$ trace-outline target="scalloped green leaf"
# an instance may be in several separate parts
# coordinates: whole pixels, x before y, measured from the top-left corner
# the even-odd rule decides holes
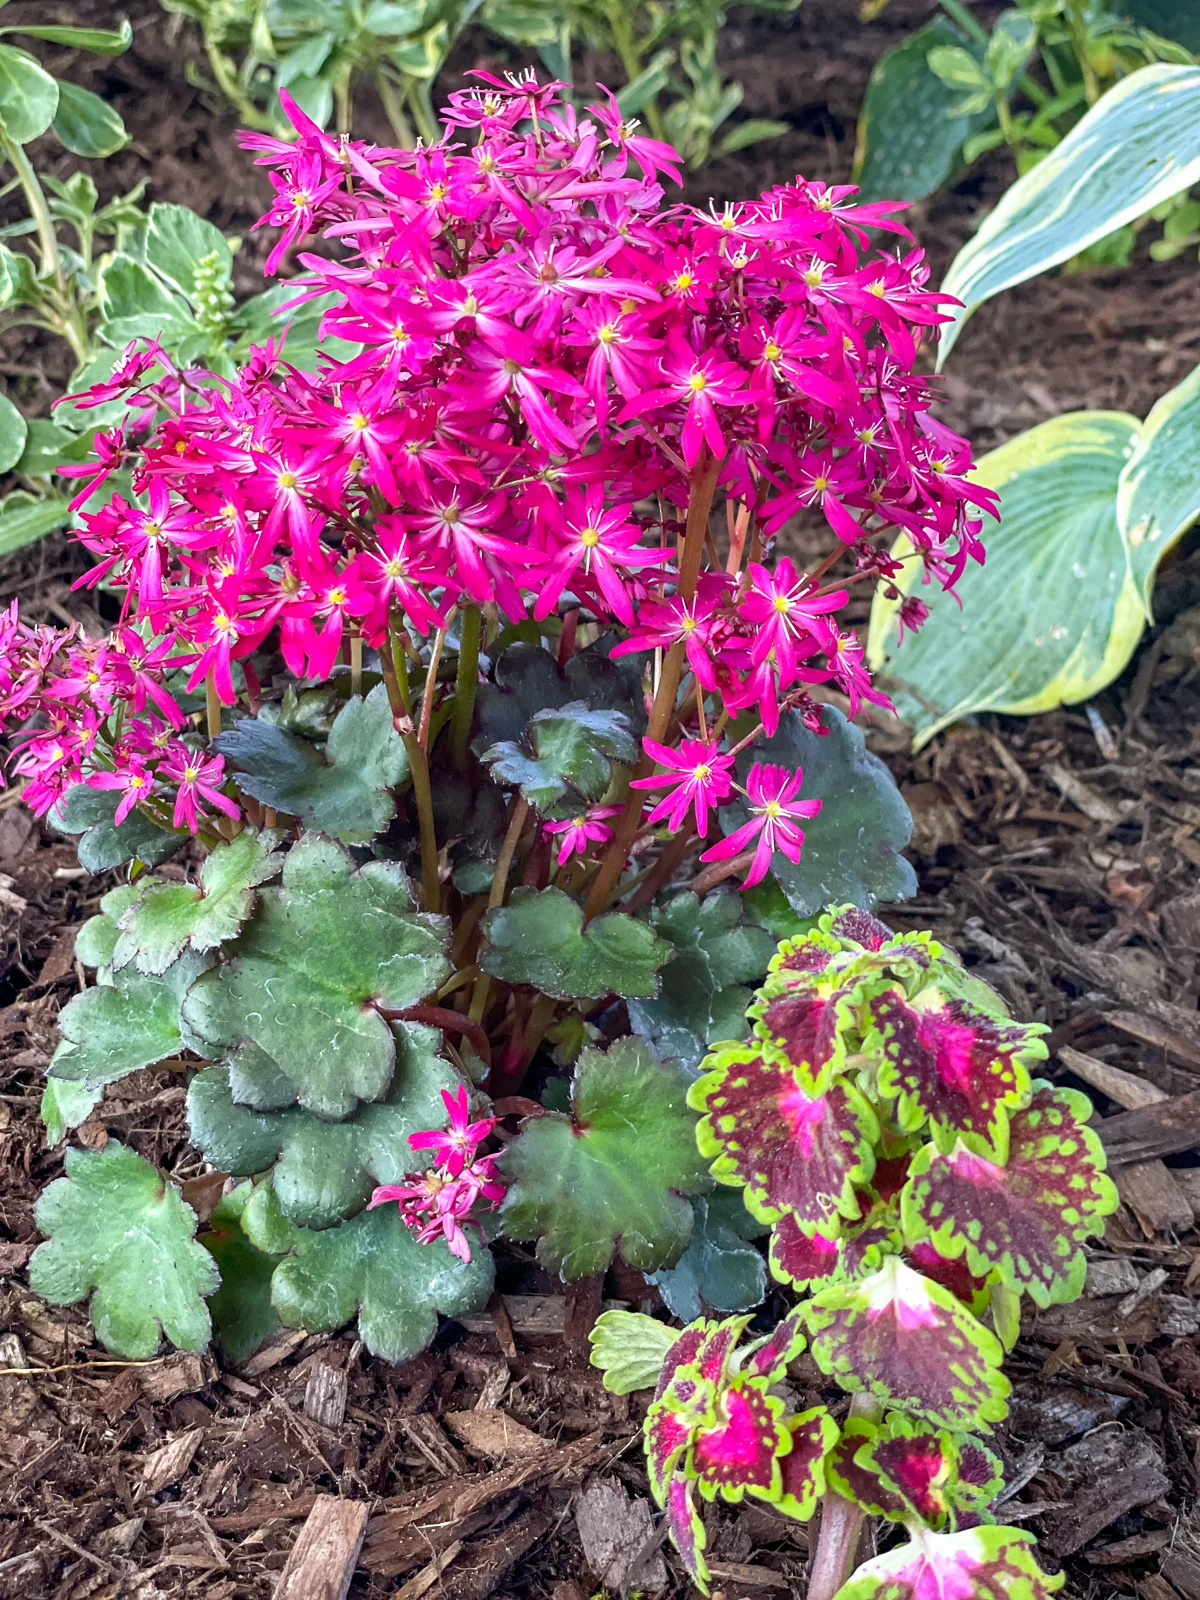
[[[481,922],[485,943],[479,959],[482,970],[511,984],[528,984],[556,998],[600,998],[610,993],[628,997],[654,996],[659,989],[658,969],[673,955],[673,949],[646,924],[625,913],[606,913],[584,927],[582,907],[561,889],[516,888],[508,905],[489,911]]]
[[[402,738],[395,729],[385,687],[379,684],[364,698],[351,698],[335,718],[323,754],[308,742],[267,721],[246,718],[220,734],[211,747],[225,755],[238,774],[239,787],[258,801],[346,844],[366,844],[387,826],[395,812],[394,791],[406,781],[410,772]]]
[[[364,1206],[376,1185],[403,1182],[406,1173],[429,1164],[429,1155],[412,1151],[408,1135],[445,1122],[441,1090],[454,1091],[462,1081],[457,1071],[438,1054],[440,1035],[433,1029],[415,1024],[396,1024],[396,1066],[385,1100],[360,1105],[348,1119],[333,1124],[298,1107],[267,1113],[256,1112],[233,1101],[228,1067],[212,1067],[196,1075],[188,1089],[189,1136],[211,1166],[236,1176],[250,1176],[274,1166],[272,1181],[277,1200],[291,1223],[311,1229],[326,1229]]]
[[[141,973],[161,976],[189,947],[198,953],[210,950],[237,936],[254,907],[256,887],[279,873],[284,857],[274,852],[283,835],[280,831],[245,828],[230,843],[218,845],[204,861],[197,884],[149,880],[119,918],[120,933],[110,960],[118,970],[133,960]]]
[[[823,810],[805,824],[805,842],[799,863],[792,863],[780,850],[774,853],[770,870],[797,916],[809,917],[828,904],[847,901],[866,909],[876,902],[908,899],[917,889],[914,867],[900,854],[912,833],[912,817],[884,762],[865,747],[864,733],[833,707],[823,708],[824,736],[809,731],[795,711],[785,710],[774,738],[757,740],[738,762],[739,780],[744,783],[751,764],[764,761],[804,770],[801,798],[822,798]],[[721,808],[718,819],[727,834],[749,819],[741,801]]]
[[[139,1069],[178,1055],[185,1047],[180,1025],[181,1005],[190,987],[211,964],[208,955],[188,954],[161,976],[149,977],[129,968],[115,974],[113,984],[100,984],[75,995],[58,1016],[61,1039],[48,1068],[49,1076],[96,1090]]]
[[[821,1369],[849,1393],[865,1392],[949,1429],[984,1428],[1004,1417],[1011,1385],[1001,1369],[1004,1353],[997,1337],[979,1323],[951,1292],[891,1256],[878,1271],[860,1281],[819,1287],[804,1310],[811,1335],[811,1352]]]
[[[953,1595],[956,1600],[1046,1600],[1064,1585],[1066,1573],[1049,1575],[1041,1571],[1032,1555],[1034,1536],[1025,1530],[1001,1526],[983,1526],[953,1534],[938,1534],[916,1529],[910,1530],[910,1542],[865,1561],[838,1592],[834,1600],[923,1600],[930,1595]]]
[[[212,1326],[204,1298],[217,1290],[220,1275],[212,1258],[195,1240],[196,1218],[176,1187],[136,1153],[110,1139],[102,1150],[70,1149],[66,1156],[66,1176],[52,1182],[39,1199],[34,1215],[38,1228],[49,1237],[35,1251],[29,1265],[30,1288],[54,1305],[75,1304],[91,1295],[90,1312],[97,1337],[113,1354],[133,1360],[154,1357],[163,1333],[179,1349],[197,1351],[207,1344]]]
[[[84,965],[98,969],[111,968],[117,940],[121,934],[118,925],[120,917],[141,892],[140,884],[126,884],[109,891],[100,901],[100,913],[82,924],[76,937],[74,954]]]
[[[762,1303],[766,1289],[766,1271],[763,1255],[748,1241],[765,1231],[745,1209],[740,1196],[720,1191],[693,1200],[694,1224],[689,1245],[675,1266],[647,1276],[659,1291],[671,1314],[686,1323],[700,1317],[705,1307],[719,1314],[748,1310]]]
[[[911,1244],[926,1239],[943,1258],[964,1258],[969,1271],[981,1278],[997,1267],[1006,1283],[1027,1291],[1038,1306],[1069,1302],[1081,1295],[1087,1266],[1081,1245],[1104,1230],[1104,1219],[1118,1208],[1116,1185],[1106,1176],[1104,1151],[1097,1134],[1084,1125],[1094,1112],[1087,1096],[1038,1081],[1028,1107],[1010,1114],[1008,1159],[1002,1167],[958,1143],[946,1155],[930,1144],[915,1155],[901,1199],[905,1234]]]
[[[70,1131],[85,1121],[103,1098],[103,1088],[90,1088],[85,1084],[71,1083],[48,1076],[38,1111],[45,1128],[47,1145],[52,1148],[63,1142]]]
[[[584,701],[571,701],[558,708],[539,709],[526,725],[521,742],[503,740],[487,749],[482,756],[496,782],[518,786],[524,799],[543,815],[559,802],[577,797],[576,802],[597,803],[612,785],[614,762],[634,766],[640,754],[627,717],[621,711],[589,709]]]
[[[178,851],[190,835],[157,826],[135,808],[118,827],[113,821],[120,796],[115,791],[99,789],[80,784],[69,788],[47,815],[46,821],[61,834],[81,835],[78,846],[79,864],[93,874],[109,870],[133,859],[149,867],[157,866]]]
[[[677,1331],[650,1316],[621,1310],[609,1310],[599,1316],[588,1336],[591,1347],[590,1363],[604,1373],[603,1387],[611,1393],[626,1394],[641,1389],[653,1389],[657,1386],[666,1356],[677,1340]]]
[[[910,999],[893,986],[866,1001],[871,1024],[862,1043],[864,1052],[877,1058],[876,1083],[880,1096],[895,1102],[897,1123],[903,1132],[915,1132],[927,1125],[938,1148],[948,1151],[959,1138],[973,1149],[1003,1162],[1007,1154],[1009,1113],[1028,1103],[1031,1090],[1030,1068],[1048,1054],[1040,1035],[1048,1030],[1044,1025],[999,1018],[930,986]]]
[[[775,950],[774,940],[764,927],[745,919],[741,895],[725,889],[700,899],[688,890],[651,912],[651,927],[675,948],[677,955],[662,971],[658,997],[631,1001],[629,1011],[631,1030],[652,1042],[660,1056],[679,1059],[688,1069],[697,1069],[709,1044],[745,1036],[748,1029],[744,1014],[752,996],[745,986],[762,980]]]
[[[708,1058],[712,1068],[691,1087],[687,1103],[703,1114],[696,1133],[699,1150],[712,1161],[711,1174],[720,1183],[742,1187],[745,1205],[758,1220],[769,1224],[790,1212],[805,1231],[819,1228],[840,1214],[852,1218],[860,1215],[855,1186],[868,1182],[874,1169],[873,1146],[879,1134],[877,1119],[865,1097],[848,1080],[836,1080],[824,1095],[809,1096],[784,1057],[770,1055],[754,1044],[724,1046]]]
[[[566,1281],[603,1271],[618,1253],[625,1263],[646,1272],[675,1264],[687,1247],[694,1219],[688,1198],[709,1188],[705,1166],[696,1147],[695,1119],[687,1107],[687,1077],[678,1065],[661,1063],[640,1040],[621,1039],[606,1051],[583,1050],[573,1075],[570,1117],[551,1113],[527,1120],[499,1160],[510,1186],[500,1213],[504,1235],[515,1240],[536,1240],[537,1260]]]
[[[1131,657],[1145,623],[1141,586],[1118,521],[1118,484],[1141,435],[1138,418],[1118,411],[1065,412],[1019,435],[977,461],[972,480],[1000,492],[1000,524],[987,530],[987,568],[971,562],[952,596],[931,585],[919,589],[930,615],[918,632],[897,643],[897,615],[904,596],[920,582],[921,563],[908,560],[890,600],[881,588],[873,600],[866,656],[914,733],[916,749],[952,723],[985,711],[1024,716],[1087,699],[1118,676]],[[898,560],[911,552],[903,536],[892,548]]]
[[[396,1364],[410,1360],[427,1347],[436,1332],[438,1312],[451,1317],[483,1309],[494,1285],[494,1266],[490,1250],[478,1246],[468,1264],[453,1256],[442,1238],[422,1245],[403,1221],[397,1207],[388,1205],[366,1210],[338,1226],[318,1232],[292,1227],[278,1211],[267,1229],[262,1226],[262,1212],[270,1210],[269,1201],[260,1205],[256,1228],[246,1227],[254,1242],[287,1252],[272,1276],[272,1301],[283,1325],[318,1332],[334,1331],[357,1317],[358,1334],[371,1353]]]
[[[199,1236],[199,1241],[217,1263],[222,1283],[208,1301],[214,1336],[227,1361],[237,1364],[249,1356],[281,1325],[270,1298],[272,1276],[280,1258],[263,1252],[249,1240],[240,1222],[252,1192],[252,1184],[243,1183],[221,1198],[212,1214],[208,1230]]]
[[[647,724],[638,668],[632,661],[613,662],[602,647],[603,641],[573,655],[563,671],[552,654],[540,646],[517,642],[502,650],[494,662],[491,681],[478,686],[475,710],[479,731],[471,746],[479,755],[498,743],[520,741],[530,720],[542,711],[555,711],[571,702],[584,702],[591,711],[620,711],[639,737]]]
[[[409,881],[399,864],[374,860],[356,870],[349,852],[329,839],[309,833],[287,854],[281,885],[260,889],[257,913],[227,952],[224,965],[200,978],[187,997],[183,1018],[191,1036],[207,1044],[209,1054],[236,1053],[248,1044],[292,1082],[301,1107],[334,1121],[348,1116],[359,1100],[379,1100],[390,1082],[395,1056],[395,1037],[376,1006],[403,1010],[437,988],[449,976],[447,919],[415,912]]]

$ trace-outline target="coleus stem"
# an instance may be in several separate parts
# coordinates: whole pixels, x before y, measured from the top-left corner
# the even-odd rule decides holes
[[[822,1497],[820,1526],[816,1550],[809,1568],[808,1600],[832,1600],[853,1572],[865,1516],[863,1509],[829,1488]],[[860,1392],[852,1398],[848,1416],[876,1423],[882,1418],[882,1404],[872,1395]]]

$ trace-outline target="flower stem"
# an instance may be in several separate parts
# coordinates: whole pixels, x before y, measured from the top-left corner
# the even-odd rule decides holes
[[[351,692],[352,697],[358,697],[362,695],[363,656],[363,640],[361,634],[355,633],[350,638]]]
[[[481,631],[481,614],[479,606],[471,605],[463,608],[451,728],[452,757],[455,770],[461,773],[466,770],[469,750],[469,744],[479,671],[479,655]]]
[[[810,1564],[807,1600],[832,1600],[850,1576],[853,1569],[865,1514],[861,1508],[830,1489],[823,1497],[820,1529],[816,1551]],[[882,1406],[871,1394],[857,1394],[852,1399],[849,1415],[874,1422],[882,1416]]]
[[[503,903],[513,860],[529,811],[528,802],[523,798],[517,798],[499,855],[487,904],[487,910],[496,909]],[[486,1010],[491,980],[486,973],[481,973],[474,986],[468,1014],[474,1022],[480,1022]]]
[[[210,671],[205,679],[207,733],[210,739],[216,738],[222,731],[221,705],[216,686],[214,671]]]
[[[440,884],[438,866],[438,848],[434,821],[430,780],[425,751],[414,733],[410,732],[403,735],[410,766],[414,797],[417,806],[421,847],[423,903],[424,911],[436,913],[440,908]]]
[[[705,544],[705,533],[722,462],[706,453],[693,469],[687,519],[679,555],[679,593],[686,602],[695,595]],[[644,804],[642,790],[631,790],[585,904],[585,919],[590,920],[605,910],[624,867],[637,830]],[[676,641],[666,655],[644,737],[661,743],[672,717],[685,659],[684,643]],[[644,753],[634,777],[647,777],[654,764]]]

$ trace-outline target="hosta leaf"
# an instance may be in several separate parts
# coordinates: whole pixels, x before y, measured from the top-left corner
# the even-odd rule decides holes
[[[222,1282],[208,1302],[215,1338],[228,1362],[241,1363],[281,1325],[270,1299],[271,1279],[280,1257],[263,1253],[251,1242],[240,1224],[253,1187],[246,1182],[222,1197],[213,1212],[208,1229],[198,1239],[216,1261]]]
[[[854,1218],[859,1212],[853,1186],[869,1181],[875,1163],[872,1148],[879,1127],[868,1103],[852,1084],[840,1079],[823,1096],[809,1097],[784,1059],[767,1055],[753,1045],[730,1045],[710,1056],[713,1067],[691,1087],[688,1104],[704,1114],[696,1133],[701,1153],[713,1158],[712,1175],[726,1185],[744,1185],[744,1203],[760,1221],[771,1223],[790,1210],[802,1225],[817,1228],[839,1213]]]
[[[676,1331],[648,1315],[611,1309],[598,1317],[588,1337],[592,1346],[590,1363],[604,1373],[603,1384],[608,1391],[617,1394],[626,1394],[641,1389],[653,1389],[657,1386],[665,1358],[677,1339]]]
[[[255,887],[275,876],[282,866],[282,857],[273,853],[282,833],[245,828],[231,843],[218,845],[202,864],[199,885],[151,880],[120,917],[120,931],[111,960],[120,969],[132,960],[142,974],[161,975],[189,948],[199,952],[209,951],[237,935],[253,908]]]
[[[796,1519],[806,1521],[811,1518],[826,1488],[825,1458],[837,1439],[839,1427],[823,1406],[786,1418],[785,1426],[792,1446],[781,1461],[781,1477],[779,1497],[774,1503],[779,1510]]]
[[[395,730],[385,687],[380,684],[364,698],[351,698],[335,719],[322,756],[311,744],[268,722],[246,718],[214,739],[213,748],[226,756],[237,770],[239,788],[265,805],[300,819],[306,826],[349,844],[365,844],[386,827],[396,810],[392,791],[408,779],[408,764],[402,738]]]
[[[998,1341],[950,1292],[892,1257],[876,1272],[860,1281],[819,1287],[805,1309],[811,1337],[811,1351],[821,1369],[849,1393],[866,1392],[952,1430],[973,1427],[983,1428],[1007,1414],[1006,1398],[1011,1386],[1000,1369],[1004,1353]]]
[[[53,492],[37,495],[19,489],[11,491],[0,500],[0,556],[8,555],[67,525],[72,517],[66,496]],[[4,267],[0,261],[0,275]]]
[[[348,1115],[359,1099],[380,1099],[390,1080],[396,1051],[393,1033],[374,1005],[403,1010],[436,988],[448,976],[446,919],[415,913],[408,879],[398,864],[372,860],[357,871],[349,854],[334,842],[310,833],[292,848],[284,864],[282,886],[260,889],[258,909],[220,968],[203,976],[188,996],[183,1018],[191,1034],[210,1045],[210,1053],[234,1052],[248,1043],[292,1081],[300,1106],[335,1121]]]
[[[980,50],[946,18],[939,16],[884,54],[873,68],[859,118],[854,180],[860,187],[864,199],[921,199],[942,185],[957,165],[964,141],[995,118],[990,106],[981,114],[952,114],[962,97],[961,91],[943,81],[927,64],[933,50]]]
[[[1200,446],[1200,365],[1185,380],[1162,396],[1154,405],[1136,437],[1131,455],[1121,469],[1117,492],[1117,518],[1147,618],[1151,617],[1151,596],[1158,565],[1200,515],[1200,485],[1187,464]]]
[[[59,832],[70,835],[81,835],[78,846],[79,863],[91,873],[105,872],[134,858],[149,867],[158,865],[179,850],[189,835],[158,827],[138,810],[132,810],[118,827],[113,821],[120,796],[116,791],[98,789],[81,784],[68,789],[47,815],[47,822]]]
[[[190,1137],[212,1167],[243,1177],[264,1171],[274,1163],[273,1182],[276,1198],[289,1220],[306,1228],[325,1229],[363,1206],[377,1183],[401,1183],[406,1173],[428,1164],[428,1157],[415,1153],[407,1143],[410,1134],[445,1122],[440,1090],[455,1091],[462,1079],[437,1053],[440,1037],[430,1027],[398,1024],[396,1068],[385,1101],[359,1105],[350,1118],[333,1124],[297,1107],[270,1113],[256,1112],[233,1102],[228,1067],[213,1067],[198,1074],[189,1086],[188,1105]]]
[[[710,1573],[704,1554],[707,1544],[706,1530],[693,1500],[693,1482],[685,1473],[673,1474],[667,1486],[663,1500],[670,1537],[686,1568],[702,1594],[707,1595]]]
[[[1065,1572],[1050,1576],[1039,1569],[1032,1555],[1033,1535],[1024,1530],[1001,1526],[983,1526],[952,1534],[939,1534],[910,1529],[910,1541],[864,1562],[838,1593],[837,1600],[921,1600],[930,1595],[953,1595],[956,1600],[1046,1600],[1065,1583]]]
[[[422,1245],[403,1221],[396,1206],[383,1205],[321,1232],[277,1226],[275,1243],[287,1242],[288,1253],[276,1268],[272,1281],[272,1301],[283,1324],[316,1332],[334,1331],[357,1317],[358,1334],[370,1352],[396,1364],[411,1359],[427,1347],[436,1332],[438,1312],[452,1317],[483,1308],[495,1283],[491,1251],[476,1243],[469,1264],[451,1255],[444,1239]]]
[[[695,1119],[686,1104],[687,1078],[678,1066],[660,1063],[640,1040],[622,1039],[604,1052],[592,1049],[582,1052],[572,1080],[571,1116],[549,1114],[528,1120],[500,1159],[511,1184],[500,1214],[504,1233],[515,1240],[537,1240],[537,1258],[543,1266],[569,1280],[605,1270],[617,1252],[628,1265],[650,1272],[677,1262],[688,1242],[694,1218],[687,1198],[708,1188],[705,1166],[696,1147]]]
[[[806,918],[830,903],[848,901],[865,908],[880,900],[903,900],[915,893],[917,880],[912,865],[899,854],[911,836],[912,818],[884,762],[866,749],[863,732],[830,706],[821,713],[827,732],[823,737],[808,730],[795,712],[784,710],[775,737],[758,740],[738,762],[739,779],[744,783],[750,765],[761,760],[805,771],[801,797],[823,799],[823,811],[805,824],[805,842],[799,863],[793,863],[776,850],[770,868],[796,914]],[[722,807],[718,817],[727,834],[749,818],[742,802]]]
[[[180,1026],[181,1005],[189,989],[210,964],[209,956],[188,954],[162,976],[148,977],[129,967],[114,975],[114,983],[97,985],[74,996],[58,1016],[61,1039],[48,1069],[51,1077],[98,1089],[136,1070],[177,1055],[185,1047]]]
[[[658,997],[630,1002],[629,1011],[632,1031],[652,1041],[661,1056],[679,1059],[690,1070],[698,1067],[709,1045],[725,1039],[744,1037],[749,1028],[744,1016],[752,995],[745,986],[761,980],[775,950],[774,941],[765,928],[744,920],[740,895],[723,890],[700,899],[689,891],[675,897],[651,914],[651,927],[674,947],[678,955],[662,970]]]
[[[110,1138],[102,1150],[69,1149],[66,1155],[66,1176],[51,1183],[38,1201],[34,1220],[48,1239],[35,1250],[29,1269],[30,1287],[54,1305],[74,1304],[92,1294],[90,1311],[97,1338],[116,1355],[135,1360],[155,1356],[162,1332],[180,1349],[201,1350],[209,1340],[211,1320],[203,1299],[218,1287],[219,1274],[211,1256],[195,1240],[196,1218],[176,1187],[140,1156]]]
[[[513,891],[509,905],[488,912],[481,925],[485,940],[479,963],[484,972],[513,984],[528,984],[556,998],[599,998],[611,993],[626,996],[654,996],[660,987],[657,971],[672,955],[672,947],[654,934],[648,925],[625,913],[607,913],[584,927],[582,907],[558,887],[538,890],[521,886]]]
[[[1029,1106],[1010,1115],[1008,1159],[1002,1167],[958,1143],[947,1155],[928,1145],[915,1156],[901,1201],[906,1234],[913,1243],[926,1237],[942,1257],[963,1258],[972,1273],[983,1278],[996,1266],[1007,1283],[1026,1289],[1039,1306],[1068,1302],[1082,1294],[1086,1265],[1081,1244],[1104,1231],[1104,1218],[1116,1210],[1118,1199],[1114,1184],[1104,1173],[1104,1151],[1096,1133],[1084,1125],[1094,1110],[1085,1095],[1038,1083]]]
[[[791,1437],[783,1425],[784,1401],[769,1392],[763,1380],[738,1376],[721,1390],[718,1414],[711,1423],[698,1427],[693,1434],[691,1465],[698,1478],[701,1494],[711,1502],[719,1492],[727,1501],[740,1502],[747,1491],[766,1499],[777,1499],[781,1489],[780,1454],[787,1449]]]
[[[1046,1046],[1038,1036],[1046,1027],[1002,1020],[961,1000],[947,998],[936,988],[925,989],[910,1001],[897,988],[890,988],[866,1002],[872,1025],[863,1043],[864,1052],[878,1056],[877,1084],[880,1095],[896,1101],[896,1118],[902,1130],[913,1133],[927,1123],[935,1141],[942,1150],[949,1150],[960,1137],[973,1148],[1003,1161],[1008,1147],[1008,1112],[1028,1102],[1030,1091],[1029,1067],[1047,1056]]]
[[[918,748],[949,724],[985,710],[1022,716],[1087,699],[1120,674],[1138,642],[1145,620],[1141,587],[1118,522],[1117,499],[1120,477],[1140,436],[1138,418],[1119,412],[1067,412],[1023,433],[980,459],[973,480],[1000,492],[1001,523],[987,532],[987,570],[969,562],[953,597],[932,586],[919,590],[931,613],[920,631],[896,645],[896,620],[903,593],[917,583],[919,563],[908,560],[892,601],[880,590],[873,601],[867,655],[873,670],[886,670],[885,684],[905,722],[915,730]],[[898,559],[910,553],[903,537],[892,549]]]
[[[591,711],[583,701],[573,701],[557,709],[542,709],[526,725],[523,742],[502,741],[482,754],[496,781],[518,786],[527,802],[542,813],[572,794],[584,802],[598,802],[612,784],[614,761],[632,766],[638,759],[638,747],[632,736],[628,719],[619,711]]]
[[[939,364],[945,360],[969,314],[987,299],[1064,261],[1191,186],[1200,176],[1200,66],[1151,64],[1119,80],[1049,153],[1008,189],[952,263],[941,289],[965,303],[939,331]]]
[[[719,1313],[739,1312],[760,1305],[766,1290],[766,1272],[762,1254],[746,1241],[763,1230],[746,1211],[739,1196],[720,1192],[697,1197],[693,1202],[695,1220],[689,1245],[677,1264],[650,1276],[672,1315],[687,1323],[699,1317],[705,1306]]]

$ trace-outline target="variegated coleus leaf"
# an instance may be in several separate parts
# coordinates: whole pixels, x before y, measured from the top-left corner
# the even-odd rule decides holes
[[[806,1347],[804,1313],[798,1308],[782,1319],[766,1338],[747,1348],[739,1362],[739,1370],[773,1383],[783,1376],[789,1363],[800,1355]]]
[[[747,1010],[754,1037],[762,1043],[768,1053],[779,1053],[790,1064],[796,1079],[808,1094],[816,1096],[826,1092],[835,1074],[844,1067],[850,1050],[857,1046],[863,1003],[870,989],[851,975],[843,983],[815,977],[791,984],[785,992],[772,995],[766,987]]]
[[[800,1290],[825,1281],[861,1278],[879,1267],[885,1257],[897,1253],[902,1245],[895,1218],[885,1212],[872,1212],[858,1226],[835,1220],[810,1234],[804,1231],[790,1213],[782,1216],[772,1230],[769,1258],[772,1273],[780,1281]]]
[[[935,987],[924,989],[911,1000],[895,985],[867,1001],[872,1025],[864,1038],[863,1052],[876,1058],[876,1084],[881,1097],[896,1101],[895,1116],[902,1131],[914,1132],[927,1124],[937,1147],[948,1153],[960,1137],[966,1145],[1002,1164],[1008,1153],[1008,1112],[1028,1104],[1031,1089],[1029,1068],[1047,1056],[1042,1024],[1019,1024],[985,1012],[965,1000],[948,997]]]
[[[707,1544],[706,1530],[693,1499],[693,1480],[683,1473],[675,1473],[667,1484],[664,1502],[669,1535],[695,1585],[704,1596],[709,1593],[710,1572],[704,1554]]]
[[[855,1416],[848,1419],[826,1465],[830,1481],[840,1493],[860,1504],[867,1512],[901,1522],[916,1517],[931,1527],[941,1527],[950,1515],[966,1512],[973,1517],[1001,1490],[1003,1480],[1000,1460],[977,1440],[934,1428],[893,1411],[882,1425]]]
[[[643,1439],[650,1487],[658,1503],[662,1505],[672,1475],[689,1450],[695,1431],[704,1420],[711,1419],[716,1386],[702,1379],[694,1367],[684,1365],[677,1368],[647,1411],[643,1426]]]
[[[997,1268],[1005,1282],[1027,1291],[1039,1306],[1069,1302],[1081,1294],[1085,1275],[1084,1240],[1103,1231],[1105,1217],[1117,1209],[1116,1187],[1104,1172],[1105,1157],[1097,1135],[1084,1125],[1093,1110],[1085,1095],[1037,1082],[1029,1106],[1010,1115],[1008,1160],[1001,1166],[959,1143],[945,1155],[929,1145],[915,1156],[901,1200],[904,1229],[910,1241],[926,1240],[943,1258],[961,1258],[968,1271],[980,1277]]]
[[[826,1489],[826,1460],[838,1434],[838,1425],[823,1406],[786,1418],[785,1424],[791,1439],[791,1447],[781,1461],[780,1496],[772,1503],[785,1514],[803,1522],[810,1519]]]
[[[949,1290],[978,1317],[982,1317],[990,1302],[990,1290],[996,1274],[980,1277],[971,1272],[965,1259],[946,1257],[936,1250],[928,1239],[923,1239],[905,1246],[903,1253],[907,1261],[921,1273]]]
[[[1001,1370],[1003,1350],[996,1336],[977,1321],[949,1290],[917,1273],[897,1257],[890,1257],[876,1273],[858,1282],[834,1284],[819,1288],[806,1306],[812,1353],[819,1366],[849,1393],[867,1391],[886,1403],[955,1431],[983,1429],[1004,1416],[1011,1386]]]
[[[1065,1583],[1065,1574],[1047,1575],[1037,1565],[1032,1554],[1033,1536],[1024,1530],[1000,1526],[986,1526],[944,1535],[914,1528],[910,1542],[863,1563],[838,1593],[834,1600],[933,1600],[934,1596],[954,1600],[1046,1600]]]
[[[696,1428],[690,1461],[702,1496],[711,1502],[719,1492],[727,1502],[739,1503],[747,1491],[762,1499],[777,1500],[781,1491],[780,1457],[790,1446],[790,1435],[783,1426],[784,1400],[769,1392],[768,1381],[738,1374],[718,1392],[711,1417]]]
[[[711,1069],[689,1089],[688,1104],[704,1114],[695,1132],[701,1154],[715,1158],[710,1172],[721,1183],[744,1187],[744,1202],[755,1217],[768,1224],[789,1211],[801,1226],[819,1228],[839,1212],[853,1219],[860,1213],[854,1187],[869,1180],[873,1169],[873,1144],[879,1133],[877,1119],[863,1095],[848,1081],[837,1079],[825,1095],[809,1096],[786,1061],[750,1045],[728,1045],[707,1058]]]

